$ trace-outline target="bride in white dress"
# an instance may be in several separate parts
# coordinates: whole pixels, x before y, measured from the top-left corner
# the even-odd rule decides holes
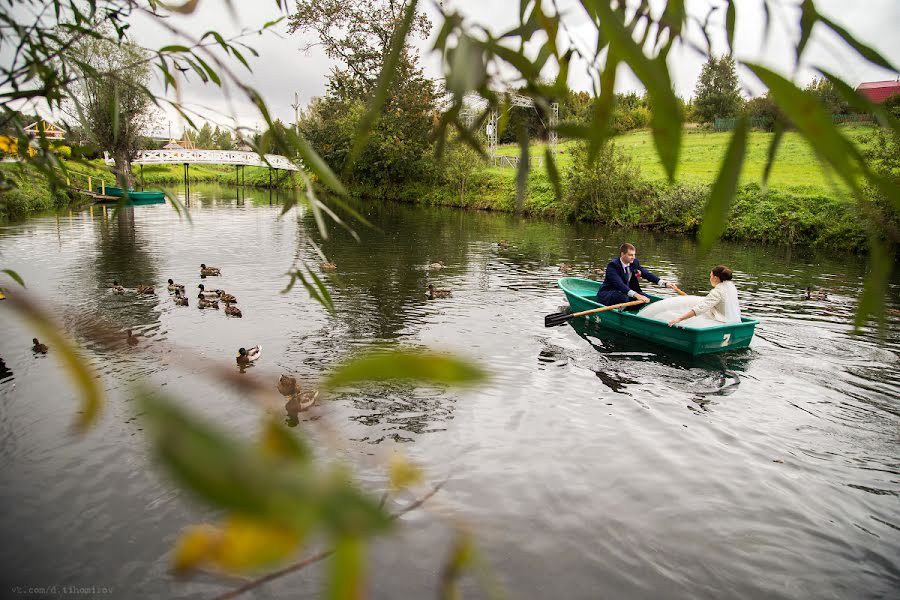
[[[639,315],[668,323],[671,326],[680,323],[684,326],[693,327],[710,327],[725,324],[736,324],[741,322],[741,315],[736,287],[732,280],[732,271],[724,266],[720,265],[713,268],[710,274],[710,284],[714,287],[706,297],[685,296],[658,301],[640,311]]]

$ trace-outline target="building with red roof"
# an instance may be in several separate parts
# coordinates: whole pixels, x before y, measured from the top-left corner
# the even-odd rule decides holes
[[[890,80],[888,81],[867,82],[861,84],[857,87],[857,91],[869,98],[872,102],[879,103],[883,102],[892,96],[900,93],[900,81],[896,80]]]

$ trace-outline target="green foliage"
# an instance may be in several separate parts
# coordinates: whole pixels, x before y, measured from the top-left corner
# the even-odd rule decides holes
[[[724,55],[719,58],[711,55],[703,67],[694,91],[693,113],[698,122],[708,123],[713,121],[717,118],[735,117],[741,109],[743,101],[740,95],[735,60],[731,55]]]
[[[851,112],[849,103],[837,91],[833,82],[825,77],[816,77],[806,86],[805,90],[808,94],[816,98],[826,111],[832,114],[846,114]]]
[[[565,176],[565,197],[566,213],[573,218],[581,220],[591,220],[626,225],[637,225],[640,221],[640,213],[639,206],[646,187],[640,183],[640,172],[630,157],[623,153],[611,142],[601,148],[595,161],[590,161],[587,144],[579,144],[574,148],[572,163]]]

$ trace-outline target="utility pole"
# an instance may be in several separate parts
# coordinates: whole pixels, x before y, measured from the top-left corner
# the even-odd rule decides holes
[[[291,106],[295,109],[295,126],[296,132],[299,136],[299,110],[300,104],[299,99],[299,95],[296,91],[294,94],[294,102]]]

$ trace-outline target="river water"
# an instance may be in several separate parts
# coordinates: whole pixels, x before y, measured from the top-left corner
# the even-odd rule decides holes
[[[216,517],[167,479],[153,461],[130,390],[138,380],[164,386],[187,406],[230,431],[252,436],[260,419],[239,392],[212,378],[209,365],[233,365],[236,348],[261,342],[265,353],[251,374],[274,382],[285,371],[312,381],[340,359],[371,344],[437,348],[466,355],[492,373],[489,384],[468,390],[390,388],[334,397],[298,416],[302,428],[327,424],[364,483],[379,492],[384,480],[380,457],[396,444],[423,466],[431,481],[450,480],[426,508],[408,514],[397,531],[371,547],[370,586],[372,598],[435,598],[456,522],[473,530],[483,559],[509,598],[898,598],[900,588],[900,279],[891,280],[888,332],[852,334],[851,320],[865,273],[865,260],[853,255],[724,242],[702,258],[690,238],[444,209],[373,203],[361,209],[377,228],[357,227],[361,243],[336,226],[323,241],[310,214],[294,211],[281,218],[279,200],[266,192],[197,187],[192,192],[190,225],[166,205],[138,207],[115,215],[100,207],[0,226],[0,267],[16,269],[81,342],[109,397],[99,424],[82,437],[70,433],[79,401],[53,353],[33,356],[30,331],[0,302],[0,463],[0,524],[3,597],[195,598],[215,596],[231,585],[210,575],[179,581],[168,574],[168,553],[182,526]],[[542,317],[565,304],[555,282],[565,261],[578,275],[605,264],[624,240],[634,241],[643,264],[694,293],[705,293],[712,262],[732,266],[744,313],[761,320],[748,350],[696,359],[579,323],[546,329]],[[238,296],[244,319],[174,305],[163,287],[169,277],[196,289],[200,262],[222,267],[223,276],[211,282]],[[297,256],[317,262],[311,239],[339,266],[330,284],[338,316],[330,317],[299,287],[283,296],[287,270]],[[324,570],[314,567],[267,585],[248,598],[318,597]],[[79,335],[95,319],[141,334],[141,349],[101,347]],[[161,291],[156,297],[116,296],[108,290],[113,278],[130,287],[145,281]],[[428,282],[454,290],[452,299],[428,301],[424,294]],[[828,301],[804,301],[801,291],[809,285],[828,292]],[[24,596],[18,588],[55,586],[56,594]],[[62,586],[95,587],[95,595],[62,595]],[[436,260],[447,266],[438,273],[425,268]],[[414,496],[389,501],[396,510]],[[468,579],[469,597],[480,589]]]

